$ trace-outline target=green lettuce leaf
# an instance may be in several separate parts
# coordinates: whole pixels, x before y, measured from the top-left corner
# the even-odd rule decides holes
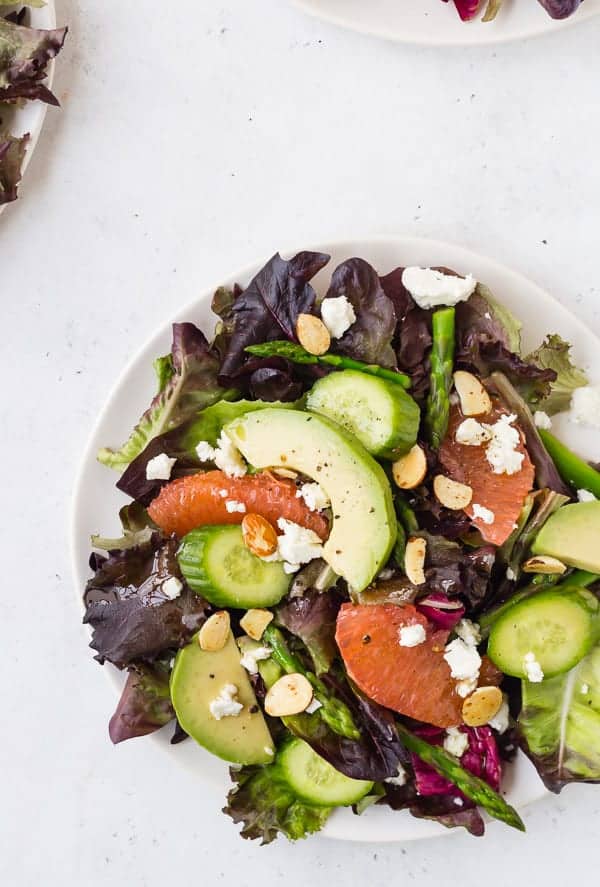
[[[21,168],[30,136],[26,134],[21,137],[15,137],[7,133],[0,134],[0,205],[14,201],[17,197],[17,188],[21,178]]]
[[[47,65],[61,50],[68,29],[43,30],[28,28],[0,17],[0,101],[13,103],[23,99],[40,100],[53,105],[59,104],[56,98],[44,83]]]
[[[309,805],[297,797],[291,790],[280,773],[277,763],[265,767],[255,766],[248,766],[238,770],[231,770],[231,775],[235,785],[228,795],[227,804],[222,810],[237,823],[242,823],[241,836],[248,839],[260,839],[262,844],[268,844],[281,834],[291,840],[298,840],[320,830],[331,813],[332,808]]]
[[[513,352],[520,353],[522,323],[508,308],[496,300],[491,291],[485,284],[478,283],[475,291],[476,295],[486,302],[489,307],[489,311],[493,323],[500,325],[505,335],[501,339],[508,349]],[[470,301],[477,302],[472,296]]]
[[[541,346],[529,355],[525,360],[535,363],[541,368],[554,370],[557,375],[556,380],[550,383],[550,391],[548,395],[539,399],[535,404],[536,408],[542,410],[551,415],[566,410],[570,408],[572,394],[575,389],[587,385],[588,381],[586,374],[572,363],[570,352],[570,345],[558,335],[550,334]]]
[[[153,363],[153,366],[157,380],[158,393],[162,392],[175,373],[171,354],[169,354],[164,356],[156,358]]]

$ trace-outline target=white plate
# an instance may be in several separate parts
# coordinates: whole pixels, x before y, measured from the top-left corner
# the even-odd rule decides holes
[[[45,102],[37,101],[26,101],[22,107],[16,106],[10,108],[3,116],[3,123],[12,135],[19,136],[29,133],[30,137],[22,164],[22,180],[37,143],[43,124],[48,107]],[[48,30],[56,28],[56,13],[54,0],[46,0],[46,6],[39,8],[28,8],[27,26],[34,28]],[[51,90],[54,74],[55,60],[51,60],[47,67],[47,76],[44,84]],[[3,6],[0,0],[0,7],[5,13],[12,10]],[[0,207],[0,212],[4,210],[9,204],[5,204]],[[19,190],[22,186],[22,181]]]
[[[478,19],[468,22],[460,21],[452,0],[447,3],[436,0],[294,0],[295,4],[312,15],[342,26],[395,41],[428,45],[479,45],[503,42],[555,32],[567,26],[583,22],[600,13],[600,0],[585,0],[577,12],[567,19],[560,21],[552,20],[536,0],[506,0],[494,22],[484,23]]]
[[[449,266],[462,273],[471,273],[489,285],[499,299],[523,319],[524,325],[524,344],[526,348],[538,345],[541,333],[557,331],[573,344],[575,356],[580,365],[592,367],[593,378],[600,380],[600,343],[593,333],[543,290],[519,274],[458,246],[417,238],[387,237],[325,244],[309,247],[332,255],[331,262],[314,280],[317,291],[324,291],[335,264],[351,256],[364,257],[383,275],[399,265],[411,264]],[[75,585],[81,608],[81,592],[88,577],[89,538],[92,533],[119,534],[118,509],[127,498],[113,486],[118,476],[100,465],[94,457],[101,445],[119,445],[148,404],[154,389],[152,362],[155,357],[168,352],[171,342],[170,321],[164,324],[134,358],[118,380],[99,418],[84,455],[74,494],[71,534]],[[337,811],[325,828],[324,834],[345,840],[396,841],[446,834],[446,830],[435,823],[413,819],[408,812],[393,812],[385,808],[370,808],[361,818],[348,811]],[[168,744],[171,726],[152,737],[165,748],[164,773],[178,762],[187,767],[194,783],[210,783],[221,788],[224,797],[228,785],[227,766],[190,741],[174,747]],[[172,321],[192,320],[210,334],[215,319],[210,310],[211,295],[218,285],[246,284],[269,257],[265,257],[252,266],[218,281],[194,302],[181,310]],[[522,755],[506,779],[508,800],[519,808],[543,796],[545,791],[532,766]],[[590,459],[593,453],[594,435],[565,424],[560,436]],[[106,664],[105,671],[114,682],[116,692],[122,683],[122,675]],[[543,332],[539,327],[540,316],[544,319]]]

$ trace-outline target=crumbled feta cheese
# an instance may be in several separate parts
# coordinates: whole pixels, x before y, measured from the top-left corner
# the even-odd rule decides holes
[[[258,673],[258,669],[257,662],[268,659],[270,657],[272,650],[267,646],[259,646],[254,649],[250,648],[245,651],[240,659],[240,663],[250,674],[254,675]]]
[[[239,501],[235,500],[227,500],[225,503],[226,510],[230,513],[245,513],[247,509],[245,504]]]
[[[453,798],[453,802],[456,806],[461,807],[463,806],[464,802],[462,798],[457,796]]]
[[[168,457],[166,453],[161,453],[147,462],[146,469],[146,480],[169,480],[173,466],[177,460],[173,458]]]
[[[468,734],[457,727],[451,727],[447,729],[443,744],[444,749],[450,754],[460,759],[468,748],[469,744]]]
[[[378,575],[378,579],[385,581],[391,579],[394,574],[394,570],[390,568],[383,568]]]
[[[286,562],[283,569],[287,572],[294,572],[298,570],[299,566],[321,556],[323,548],[320,538],[315,532],[283,518],[279,518],[277,524],[283,535],[278,535],[278,558]]]
[[[491,434],[488,429],[488,427],[483,425],[474,418],[467,418],[456,428],[455,438],[456,442],[468,446],[479,446],[491,440]]]
[[[302,498],[307,506],[312,511],[319,511],[329,507],[330,503],[329,497],[318,483],[306,483],[299,488],[296,494],[296,498]]]
[[[222,498],[226,498],[228,495],[228,490],[224,489],[220,489],[219,491],[218,489],[218,495]]]
[[[445,647],[444,658],[450,667],[451,671],[451,676],[460,680],[466,679],[467,680],[477,679],[481,665],[481,658],[476,648],[466,643],[460,638],[456,638]]]
[[[454,628],[455,633],[469,646],[477,646],[481,641],[481,634],[479,625],[466,618],[462,618]]]
[[[216,451],[214,460],[218,468],[222,470],[227,475],[233,477],[243,477],[247,472],[247,467],[239,451],[233,442],[223,430],[218,440],[218,446]]]
[[[300,568],[300,564],[285,562],[283,564],[283,569],[285,574],[290,575],[296,573]]]
[[[509,566],[506,570],[506,578],[510,581],[514,581],[517,579],[517,575],[513,569]]]
[[[528,680],[533,683],[538,683],[543,681],[544,677],[543,671],[533,652],[528,652],[524,658],[524,670]]]
[[[401,787],[405,785],[407,781],[407,774],[405,769],[399,762],[396,775],[384,779],[385,783],[396,786]]]
[[[587,386],[578,388],[573,391],[571,409],[571,418],[575,423],[586,425],[593,428],[600,429],[600,386],[591,386]]]
[[[486,448],[486,457],[494,473],[512,475],[521,470],[524,456],[517,448],[521,442],[519,432],[513,425],[517,418],[515,414],[508,415],[503,414],[494,425],[485,425],[493,437]]]
[[[423,643],[426,639],[426,631],[422,624],[416,623],[417,624],[408,625],[401,627],[399,633],[399,645],[403,647],[414,647]]]
[[[581,692],[583,695],[587,695],[589,692],[589,686],[587,683],[583,683],[580,688]]]
[[[312,714],[318,710],[322,707],[322,703],[314,697],[313,698],[307,707],[304,709],[305,713]]]
[[[352,305],[344,295],[339,297],[327,298],[322,301],[320,310],[322,319],[328,331],[333,338],[340,338],[356,320],[356,315]]]
[[[506,696],[504,696],[503,701],[497,713],[488,722],[489,726],[496,730],[499,734],[503,734],[509,728],[509,708]]]
[[[216,449],[206,441],[204,440],[199,442],[196,448],[196,453],[200,461],[205,462],[209,462],[214,461],[216,453]]]
[[[183,589],[183,584],[177,577],[171,576],[161,584],[161,589],[164,595],[171,600],[173,600],[180,596]]]
[[[462,699],[472,694],[478,685],[478,676],[473,678],[465,679],[458,681],[455,688],[457,693]]]
[[[577,498],[579,502],[584,502],[597,501],[597,497],[589,491],[584,489],[579,489],[577,492]]]
[[[490,525],[494,523],[495,518],[495,514],[489,509],[479,504],[474,503],[472,506],[473,514],[473,518],[482,520],[484,524]]]
[[[552,427],[552,421],[550,417],[546,412],[538,410],[534,412],[534,416],[533,416],[536,427],[541,428],[545,430],[550,430]]]
[[[224,717],[237,717],[243,708],[243,704],[237,701],[235,697],[237,696],[238,690],[237,686],[233,684],[225,684],[217,697],[210,702],[209,707],[211,713],[215,720],[220,720]]]
[[[428,268],[406,267],[402,275],[402,282],[420,308],[427,309],[442,305],[452,306],[471,297],[478,283],[470,274],[465,278],[450,275]]]

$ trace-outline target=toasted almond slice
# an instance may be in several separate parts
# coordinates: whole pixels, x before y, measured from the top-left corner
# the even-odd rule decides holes
[[[551,556],[540,555],[542,556],[534,556],[528,559],[522,566],[523,571],[527,573],[546,574],[551,575],[564,574],[567,568],[565,564],[558,559]]]
[[[404,559],[405,563],[405,571],[408,578],[413,585],[421,585],[425,583],[424,567],[426,551],[426,540],[420,537],[411,537],[408,541],[406,546]]]
[[[275,468],[271,470],[275,474],[279,476],[287,479],[296,480],[298,476],[298,473],[290,469],[280,468]]]
[[[313,315],[300,313],[298,317],[296,327],[296,332],[299,341],[303,348],[311,354],[319,356],[326,353],[329,349],[331,341],[330,334],[327,328],[321,319]]]
[[[224,648],[230,632],[230,617],[228,611],[219,611],[210,616],[200,629],[198,636],[198,641],[202,650],[208,652],[216,652]]]
[[[492,403],[488,393],[479,379],[471,373],[463,371],[458,371],[454,373],[454,384],[460,400],[461,410],[464,416],[470,417],[489,413],[492,408]]]
[[[240,625],[249,637],[256,641],[260,641],[265,630],[268,625],[274,618],[273,613],[264,609],[249,609],[240,621]]]
[[[486,725],[498,712],[503,702],[503,696],[501,690],[495,686],[484,686],[477,689],[469,696],[465,700],[462,707],[462,715],[464,723],[468,726],[475,727]]]
[[[413,489],[423,482],[427,472],[427,462],[425,454],[422,448],[417,443],[406,455],[395,461],[392,465],[392,470],[395,483],[401,489]]]
[[[439,502],[447,508],[454,510],[461,510],[467,507],[471,503],[473,494],[472,487],[453,480],[443,475],[437,475],[434,479],[433,486],[434,492]]]
[[[241,525],[244,543],[249,550],[258,557],[265,557],[274,553],[277,549],[278,542],[275,528],[262,516],[255,513],[249,513],[244,516]]]
[[[267,693],[265,700],[265,710],[269,715],[281,717],[297,714],[305,710],[312,700],[313,696],[313,689],[307,678],[297,672],[282,677],[273,684]]]

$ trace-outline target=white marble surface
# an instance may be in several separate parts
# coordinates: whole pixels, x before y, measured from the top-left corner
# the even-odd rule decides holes
[[[83,442],[120,368],[156,325],[205,285],[269,251],[327,238],[403,232],[456,240],[527,272],[600,331],[598,266],[600,192],[598,99],[600,20],[539,41],[465,52],[402,48],[318,24],[279,0],[107,4],[67,0],[59,4],[58,20],[71,23],[71,34],[55,80],[64,111],[52,110],[18,202],[0,218],[2,350],[3,580],[0,608],[2,663],[0,882],[8,887],[93,887],[179,883],[343,887],[360,882],[438,883],[558,885],[591,871],[599,833],[600,789],[577,787],[526,811],[527,838],[492,825],[485,843],[460,835],[404,846],[351,845],[317,839],[293,847],[282,842],[263,849],[239,840],[230,822],[218,814],[222,799],[191,789],[184,774],[148,739],[111,748],[105,728],[115,702],[112,687],[88,653],[72,587],[67,544],[67,517],[72,483]]]

